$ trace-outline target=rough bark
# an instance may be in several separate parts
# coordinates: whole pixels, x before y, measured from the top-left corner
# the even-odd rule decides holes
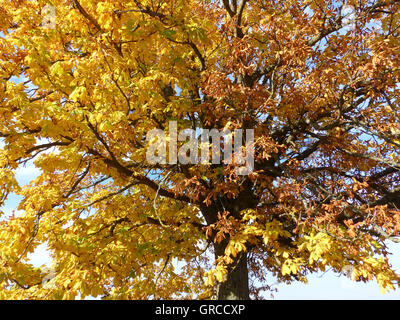
[[[230,257],[234,259],[232,264],[228,266],[228,275],[226,281],[217,285],[217,300],[249,300],[249,282],[247,254],[245,253],[237,254],[237,257]],[[251,181],[245,181],[242,185],[244,190],[234,199],[228,199],[224,197],[220,197],[219,200],[207,205],[204,204],[199,206],[208,226],[216,223],[218,219],[218,213],[222,213],[223,211],[227,211],[235,218],[239,220],[241,219],[240,212],[245,209],[255,207],[259,200],[256,195],[251,192]],[[229,235],[225,235],[228,237],[219,243],[214,243],[215,260],[224,255],[226,246],[229,242]]]
[[[248,277],[247,254],[243,253],[237,256],[232,264],[229,266],[227,279],[224,283],[219,283],[217,287],[217,300],[249,300],[249,281]],[[215,251],[215,255],[216,259],[220,256],[224,255],[225,248],[228,241],[224,240],[219,244],[214,244]]]

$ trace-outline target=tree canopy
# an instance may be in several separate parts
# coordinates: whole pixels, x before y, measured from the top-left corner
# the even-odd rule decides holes
[[[269,287],[271,276],[282,282],[305,281],[310,273],[331,269],[339,273],[348,273],[354,281],[377,281],[384,292],[398,287],[400,278],[389,262],[386,241],[395,240],[400,231],[400,0],[129,0],[125,1],[71,0],[0,0],[0,199],[2,204],[12,194],[23,196],[16,214],[2,213],[0,221],[0,299],[72,299],[89,295],[106,299],[237,299],[260,298]],[[247,175],[237,175],[235,163],[149,163],[146,159],[146,135],[152,128],[168,132],[171,121],[176,121],[179,129],[254,129],[254,170]],[[53,261],[54,278],[44,283],[46,271],[31,264],[27,256],[41,244],[46,244]],[[41,174],[26,185],[19,185],[15,177],[16,169],[33,162]]]

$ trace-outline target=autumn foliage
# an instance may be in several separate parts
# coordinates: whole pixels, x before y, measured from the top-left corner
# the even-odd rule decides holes
[[[44,1],[40,0],[0,0],[0,199],[2,203],[12,194],[23,196],[17,212],[11,215],[3,213],[0,220],[0,299],[72,299],[89,295],[106,299],[189,299],[230,298],[243,299],[263,297],[272,276],[282,282],[305,281],[310,273],[330,269],[339,273],[348,273],[354,281],[376,280],[384,291],[398,288],[400,278],[388,262],[387,241],[396,239],[400,230],[400,1],[396,0],[223,0],[131,0],[127,1],[67,0]],[[149,164],[146,160],[146,133],[155,128],[167,131],[171,120],[178,121],[178,128],[254,129],[254,171],[243,177],[235,173],[235,164]],[[46,244],[53,260],[54,278],[44,284],[46,270],[32,266],[27,256],[41,244]],[[42,173],[27,185],[19,185],[15,177],[16,169],[33,162]],[[55,17],[44,11],[50,4],[54,7]],[[48,24],[47,19],[55,19],[55,25]]]

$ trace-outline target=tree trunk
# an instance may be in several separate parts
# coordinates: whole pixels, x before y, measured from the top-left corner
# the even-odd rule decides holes
[[[224,283],[219,283],[217,289],[217,300],[250,300],[249,293],[248,268],[247,263],[247,253],[242,253],[238,254],[234,261],[228,268],[228,274],[227,279]],[[215,251],[215,257],[217,258],[220,256],[224,255],[225,248],[228,242],[229,241],[225,240],[218,244],[214,243]]]
[[[228,273],[226,281],[217,285],[217,300],[250,300],[249,289],[249,280],[247,260],[247,254],[243,252],[235,256],[233,263],[228,266]],[[247,192],[237,197],[235,201],[224,199],[220,199],[223,204],[220,208],[218,202],[208,205],[201,205],[201,211],[208,225],[211,225],[217,222],[218,217],[218,213],[227,210],[236,218],[240,220],[240,211],[246,208],[254,207],[255,200],[251,197],[251,193]],[[226,247],[229,242],[229,237],[218,243],[214,243],[215,260],[224,255]]]

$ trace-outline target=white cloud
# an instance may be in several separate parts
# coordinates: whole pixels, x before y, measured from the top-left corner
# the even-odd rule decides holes
[[[49,266],[51,263],[52,259],[49,252],[46,244],[42,244],[37,247],[33,253],[29,253],[27,257],[28,257],[29,261],[36,267],[40,267],[44,265]]]
[[[32,162],[25,167],[20,167],[16,170],[16,174],[15,177],[20,185],[24,185],[28,183],[35,178],[40,175],[41,172],[39,168],[37,168]]]

